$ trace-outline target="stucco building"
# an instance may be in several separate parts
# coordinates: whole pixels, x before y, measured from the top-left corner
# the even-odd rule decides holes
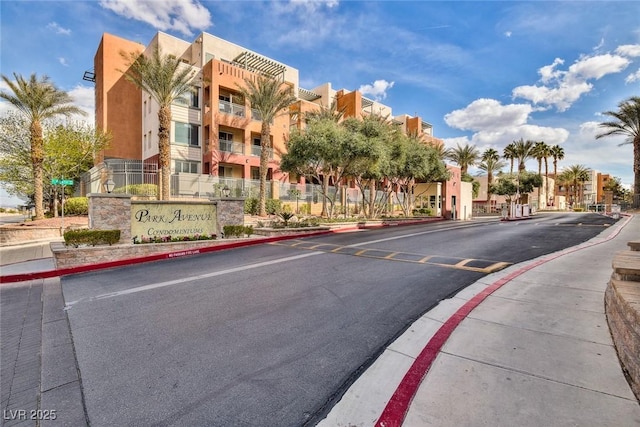
[[[433,134],[433,127],[424,119],[403,114],[394,116],[391,107],[365,97],[360,92],[344,89],[334,90],[329,82],[312,89],[300,88],[298,69],[207,33],[201,33],[192,41],[187,41],[159,32],[147,46],[109,34],[104,33],[94,59],[96,94],[96,126],[112,132],[113,144],[101,154],[100,160],[117,159],[140,159],[147,165],[157,165],[158,151],[158,105],[148,94],[143,93],[123,77],[128,63],[123,53],[149,52],[158,46],[163,54],[173,54],[194,71],[194,91],[172,105],[172,121],[170,133],[172,175],[182,176],[197,175],[220,179],[254,181],[259,179],[259,171],[261,118],[257,112],[251,109],[239,90],[246,79],[263,73],[281,80],[283,85],[289,85],[297,99],[284,114],[277,116],[271,125],[272,149],[267,177],[272,183],[304,184],[304,179],[282,172],[278,167],[291,128],[304,128],[304,113],[331,106],[335,102],[338,110],[343,112],[343,116],[360,118],[373,114],[387,118],[407,133],[421,135],[427,143],[442,144]],[[456,197],[459,202],[459,174],[454,177],[436,196],[442,198],[441,213],[450,211]],[[182,178],[177,182],[187,182]]]

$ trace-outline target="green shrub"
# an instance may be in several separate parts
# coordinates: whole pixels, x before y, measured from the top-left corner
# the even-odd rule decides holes
[[[91,230],[83,229],[81,230],[70,230],[65,232],[63,236],[64,237],[65,245],[70,245],[77,247],[82,244],[94,246],[101,244],[106,244],[111,245],[118,242],[120,239],[120,230]]]
[[[74,197],[66,200],[64,204],[64,209],[65,215],[88,215],[88,201],[87,197]]]
[[[155,184],[131,184],[126,186],[117,188],[113,190],[113,193],[120,194],[128,194],[142,196],[148,196],[157,197],[158,193],[158,186]]]
[[[272,215],[279,214],[282,210],[282,204],[281,200],[277,199],[267,199],[266,202],[266,208],[267,214]]]
[[[223,233],[225,238],[236,237],[243,238],[245,235],[250,236],[253,234],[253,226],[235,225],[225,225],[223,228]]]
[[[251,197],[245,199],[244,213],[250,215],[259,215],[259,199]],[[282,202],[278,199],[266,199],[265,204],[267,214],[272,215],[277,214],[282,211]]]
[[[257,215],[258,213],[258,199],[253,197],[250,197],[245,199],[244,212],[245,214],[252,215]]]
[[[415,216],[432,216],[432,210],[429,208],[421,207],[423,208],[419,208],[413,209],[412,214]]]

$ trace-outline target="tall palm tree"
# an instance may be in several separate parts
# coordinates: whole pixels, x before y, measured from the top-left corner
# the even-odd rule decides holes
[[[534,142],[530,140],[525,141],[521,138],[520,140],[514,142],[514,150],[515,156],[518,161],[518,173],[525,171],[526,167],[526,161],[532,157],[532,151],[534,146]]]
[[[575,205],[580,200],[582,200],[581,193],[582,195],[583,186],[585,182],[589,181],[589,170],[584,165],[576,164],[565,168],[560,175],[560,181],[571,185],[573,194],[572,203]]]
[[[25,118],[29,124],[30,140],[30,153],[34,184],[35,219],[44,219],[43,192],[43,164],[44,158],[43,121],[61,115],[68,117],[73,114],[86,114],[77,107],[70,104],[73,100],[67,93],[57,88],[46,75],[38,78],[34,72],[27,81],[22,75],[13,73],[15,81],[10,80],[7,76],[2,75],[2,79],[10,88],[12,93],[1,91],[0,97],[15,107]]]
[[[542,141],[535,143],[531,153],[534,158],[538,161],[538,175],[542,175],[542,167],[543,161],[545,168],[545,197],[548,197],[548,157],[550,157],[550,148],[547,144]],[[540,203],[540,188],[538,188],[538,199]]]
[[[262,119],[261,130],[260,180],[259,199],[259,216],[266,216],[266,180],[268,169],[269,152],[272,147],[272,143],[270,135],[271,130],[270,124],[279,113],[291,105],[296,99],[291,86],[284,84],[278,80],[268,76],[258,75],[255,79],[245,78],[245,86],[238,86],[238,89],[249,102],[252,108],[258,111]]]
[[[557,164],[559,160],[563,160],[565,155],[564,150],[561,146],[555,145],[550,147],[550,155],[553,159],[553,173],[555,185],[554,186],[554,193],[555,195],[557,190],[559,181],[557,171]]]
[[[514,164],[514,162],[517,156],[516,154],[515,147],[515,143],[512,142],[505,147],[503,151],[503,158],[510,161],[510,174],[513,174]]]
[[[600,123],[599,127],[606,130],[596,136],[596,139],[613,135],[622,135],[627,137],[627,140],[619,145],[633,144],[634,194],[637,198],[640,193],[640,96],[634,96],[618,104],[618,111],[607,111],[602,114],[611,117],[616,120]]]
[[[448,154],[448,158],[453,161],[460,166],[461,170],[461,175],[466,175],[469,167],[475,165],[478,160],[480,156],[478,149],[474,145],[466,144],[465,146],[461,146],[457,143],[457,147],[449,150]]]
[[[136,52],[120,53],[128,62],[128,68],[124,73],[127,80],[149,94],[159,105],[158,117],[159,121],[158,137],[159,161],[159,168],[161,175],[159,196],[161,200],[169,200],[170,194],[171,157],[170,133],[172,117],[171,104],[193,89],[192,81],[196,72],[186,65],[182,63],[181,59],[171,54],[162,54],[160,47],[156,45],[154,49],[147,55]]]
[[[495,149],[489,148],[483,152],[480,163],[477,167],[487,173],[487,203],[490,203],[491,195],[491,185],[493,181],[493,176],[495,172],[499,172],[502,168],[506,166],[506,163],[500,159],[500,155]]]

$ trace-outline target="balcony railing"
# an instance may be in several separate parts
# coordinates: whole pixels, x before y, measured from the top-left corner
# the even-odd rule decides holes
[[[251,145],[251,155],[259,157],[261,155],[262,149],[260,146],[255,145]],[[271,148],[267,148],[267,149],[269,153],[269,158],[272,159],[273,159],[273,149]]]
[[[233,115],[239,117],[246,117],[245,106],[237,104],[232,103],[227,101],[219,100],[219,111],[226,114]]]
[[[219,143],[219,150],[225,152],[229,152],[239,154],[244,154],[244,144],[227,140],[220,140]]]
[[[252,108],[251,111],[251,116],[252,120],[257,121],[262,121],[262,117],[259,111],[255,109]]]

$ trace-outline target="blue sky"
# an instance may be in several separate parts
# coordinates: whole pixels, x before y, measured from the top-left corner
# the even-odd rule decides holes
[[[158,30],[191,41],[203,30],[299,69],[301,87],[309,89],[330,81],[334,89],[359,89],[368,97],[393,107],[393,114],[419,115],[434,126],[434,135],[445,140],[446,145],[473,143],[481,150],[491,147],[501,151],[507,143],[522,138],[562,145],[566,155],[559,167],[580,164],[620,177],[627,186],[633,182],[631,145],[620,147],[621,138],[594,139],[603,111],[616,110],[620,101],[640,94],[640,2],[596,2],[590,1],[548,2],[474,1],[470,2],[294,0],[281,2],[168,0],[156,1],[113,0],[91,1],[1,1],[1,73],[47,74],[57,86],[69,92],[80,106],[93,116],[93,84],[82,80],[83,71],[92,69],[94,54],[104,32],[147,44]],[[538,164],[531,160],[526,167],[534,171]],[[0,104],[0,115],[7,107]]]

